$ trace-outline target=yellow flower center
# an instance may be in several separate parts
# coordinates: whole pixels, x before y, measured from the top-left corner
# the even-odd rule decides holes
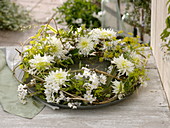
[[[108,35],[108,34],[109,33],[105,32],[100,33],[105,37],[109,36]]]
[[[124,68],[127,67],[127,61],[123,61],[122,64],[122,65]]]
[[[63,79],[64,78],[62,73],[59,73],[55,74],[56,79]]]
[[[80,44],[82,44],[82,48],[86,48],[88,46],[88,42],[86,41],[84,41]]]

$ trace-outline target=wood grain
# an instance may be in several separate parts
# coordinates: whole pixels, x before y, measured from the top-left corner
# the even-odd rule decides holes
[[[151,80],[147,81],[148,85],[147,87],[142,87],[134,94],[127,99],[115,105],[97,109],[83,110],[75,110],[65,109],[53,110],[47,107],[35,117],[32,119],[27,119],[9,114],[5,112],[0,107],[0,127],[5,128],[170,128],[170,113],[165,93],[161,83],[157,69],[155,67],[155,61],[152,55],[148,63],[148,76]]]

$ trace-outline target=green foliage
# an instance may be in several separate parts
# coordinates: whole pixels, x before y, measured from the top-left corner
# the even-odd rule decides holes
[[[66,22],[68,26],[73,26],[73,28],[75,28],[79,27],[83,24],[85,24],[87,28],[96,28],[101,26],[101,24],[99,20],[97,18],[93,17],[93,13],[97,13],[102,10],[101,9],[100,4],[101,0],[88,0],[90,1],[84,0],[67,0],[62,6],[57,8],[56,11],[57,12],[60,14],[58,18],[57,16],[56,18],[58,21],[58,23],[62,23]]]
[[[170,54],[170,0],[167,1],[168,11],[168,15],[165,21],[166,26],[160,36],[161,36],[162,41],[167,42],[162,44],[162,46],[163,50],[164,48],[164,52],[165,56]]]
[[[170,36],[170,15],[169,15],[168,16],[165,21],[166,25],[166,26],[162,33],[161,34],[161,38],[164,42],[165,41],[168,39],[166,38]],[[168,0],[167,4],[168,6],[168,15],[169,13],[170,14],[170,0]],[[170,41],[168,42],[169,44],[170,42]]]
[[[28,11],[24,10],[21,6],[17,5],[9,0],[1,0],[0,3],[0,29],[5,30],[15,30],[13,31],[19,30],[30,22],[30,17]]]

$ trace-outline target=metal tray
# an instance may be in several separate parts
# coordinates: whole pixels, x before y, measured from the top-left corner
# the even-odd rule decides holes
[[[77,106],[77,109],[94,109],[108,106],[113,105],[125,100],[126,99],[130,97],[130,96],[134,93],[130,94],[123,98],[119,100],[118,99],[111,102],[105,104],[93,105],[79,106]],[[64,105],[55,103],[49,103],[44,100],[43,100],[37,96],[33,96],[34,98],[43,104],[55,110],[56,109],[61,109],[59,108],[67,109],[71,109],[68,105]],[[34,92],[33,91],[29,89],[30,92]]]

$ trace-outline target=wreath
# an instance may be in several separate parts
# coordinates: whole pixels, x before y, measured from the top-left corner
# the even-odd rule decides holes
[[[30,38],[28,45],[24,45],[22,53],[19,51],[21,58],[20,64],[18,66],[24,71],[24,75],[23,79],[18,87],[18,96],[21,103],[26,104],[27,102],[27,98],[31,96],[37,97],[49,104],[66,106],[74,109],[83,106],[83,107],[103,105],[106,104],[121,100],[132,94],[140,86],[144,84],[147,77],[145,68],[147,60],[147,56],[145,54],[145,45],[139,43],[139,37],[134,37],[130,34],[126,35],[121,31],[117,32],[112,29],[107,29],[97,28],[90,30],[82,26],[73,31],[72,29],[67,30],[55,28],[48,24],[42,26],[39,30],[36,35]]]

